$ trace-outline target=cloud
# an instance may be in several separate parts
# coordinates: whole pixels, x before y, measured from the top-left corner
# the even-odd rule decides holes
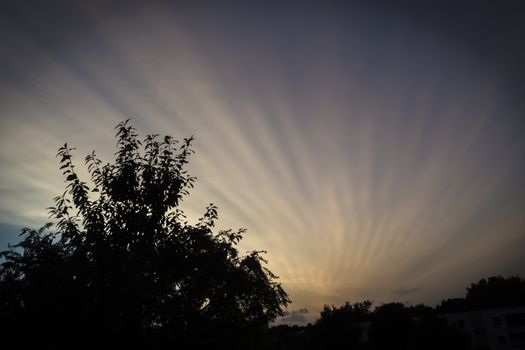
[[[268,250],[269,268],[278,275],[297,308],[308,307],[310,312],[288,312],[285,322],[316,317],[322,304],[339,304],[345,300],[390,300],[392,296],[432,303],[445,297],[443,289],[461,291],[470,278],[488,271],[523,273],[524,259],[517,248],[524,238],[523,199],[523,107],[508,91],[519,76],[510,67],[520,67],[514,44],[521,41],[522,21],[507,21],[493,37],[499,54],[488,57],[509,57],[511,63],[486,62],[451,43],[459,38],[442,35],[429,46],[427,38],[418,34],[419,19],[402,24],[392,17],[372,16],[379,21],[351,21],[332,10],[311,17],[309,8],[282,10],[294,16],[267,16],[274,11],[228,11],[229,20],[195,8],[182,11],[131,8],[118,14],[100,9],[38,7],[30,11],[14,6],[14,16],[0,33],[0,64],[8,74],[0,83],[0,221],[12,225],[38,227],[48,220],[46,210],[54,196],[63,192],[63,181],[55,156],[57,147],[67,141],[77,148],[77,162],[94,148],[104,162],[114,158],[113,125],[131,116],[141,135],[158,132],[179,138],[195,134],[197,154],[190,163],[190,173],[200,181],[182,205],[191,223],[211,200],[220,207],[221,228],[247,227],[249,232],[239,246],[244,250]],[[0,225],[0,248],[17,237],[17,230]],[[498,39],[518,22],[514,38]],[[389,31],[373,30],[384,21]],[[477,35],[484,30],[468,30],[463,35]],[[320,26],[304,26],[314,17]],[[465,25],[462,19],[453,28]],[[21,23],[19,13],[27,14]]]
[[[308,309],[304,308],[300,308],[302,309],[288,311],[284,313],[284,314],[277,323],[286,324],[298,324],[305,323],[306,321],[305,314],[309,313]]]
[[[417,292],[423,288],[421,287],[415,287],[411,288],[404,288],[392,290],[392,292],[393,294],[402,295],[412,294]]]
[[[284,313],[284,317],[291,315],[300,314],[305,314],[309,312],[308,309],[304,308],[301,308],[301,309],[289,311],[287,311]]]

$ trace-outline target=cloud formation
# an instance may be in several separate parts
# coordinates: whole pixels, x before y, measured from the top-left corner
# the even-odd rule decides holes
[[[522,247],[525,224],[524,110],[518,81],[525,56],[514,43],[522,39],[523,25],[510,16],[501,24],[488,10],[487,15],[496,22],[490,36],[477,16],[462,15],[450,21],[439,12],[421,10],[417,16],[403,7],[384,12],[375,8],[322,5],[324,12],[308,6],[298,9],[284,5],[274,12],[271,5],[198,8],[191,4],[122,7],[71,1],[61,7],[9,5],[2,13],[0,103],[0,221],[10,225],[38,227],[48,220],[46,210],[54,196],[63,192],[63,180],[56,164],[56,149],[66,141],[78,148],[75,155],[79,170],[84,156],[94,148],[103,160],[111,160],[114,152],[113,125],[130,116],[141,134],[162,133],[180,138],[195,135],[196,156],[190,162],[190,172],[198,178],[195,190],[184,203],[189,218],[197,219],[210,201],[219,205],[220,228],[249,228],[241,249],[266,249],[271,270],[277,273],[297,307],[312,311],[296,316],[315,317],[321,305],[368,299],[387,301],[396,285],[425,286],[422,290],[399,289],[414,298],[412,302],[437,302],[452,292],[461,295],[466,284],[489,274],[525,274]]]
[[[303,325],[306,323],[306,319],[305,315],[309,313],[308,309],[304,308],[301,309],[288,311],[284,313],[284,315],[277,320],[275,324],[287,324],[292,325],[296,324],[299,325]]]

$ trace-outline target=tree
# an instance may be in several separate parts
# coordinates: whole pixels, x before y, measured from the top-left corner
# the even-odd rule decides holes
[[[407,308],[401,303],[392,302],[394,303],[387,303],[377,307],[374,312],[368,333],[369,341],[373,349],[383,349],[387,348],[402,349],[406,348],[408,340],[408,335],[411,330],[413,323]]]
[[[502,276],[493,276],[486,279],[482,279],[476,283],[472,283],[467,289],[466,297],[465,298],[472,309],[516,306],[525,305],[525,280],[517,276],[512,276],[505,278]]]
[[[491,276],[486,279],[484,278],[466,288],[467,292],[465,298],[444,299],[437,308],[438,312],[443,313],[451,313],[492,308],[518,306],[525,305],[525,280],[517,276],[511,276],[506,278],[502,276]]]
[[[66,179],[66,191],[54,199],[55,205],[49,208],[50,216],[57,221],[55,231],[51,233],[49,224],[39,230],[24,229],[22,242],[1,253],[0,282],[0,324],[17,341],[37,345],[59,344],[73,339],[96,343],[109,340],[120,345],[124,340],[135,344],[219,344],[242,338],[244,334],[253,334],[283,312],[290,300],[272,272],[266,266],[260,250],[240,256],[237,246],[246,230],[213,232],[218,210],[212,203],[197,224],[189,224],[179,206],[183,198],[193,186],[195,179],[184,168],[193,152],[190,138],[180,143],[167,135],[160,141],[158,135],[149,135],[141,143],[135,130],[128,120],[116,126],[117,148],[115,163],[103,165],[93,152],[84,159],[92,179],[90,186],[79,178],[72,160],[72,148],[66,144],[59,149],[60,167]]]
[[[323,309],[320,313],[320,317],[316,322],[314,328],[314,341],[318,348],[332,348],[355,347],[359,344],[364,328],[364,322],[369,321],[371,313],[370,309],[373,304],[369,301],[364,301],[351,304],[347,302],[340,307],[324,305]]]

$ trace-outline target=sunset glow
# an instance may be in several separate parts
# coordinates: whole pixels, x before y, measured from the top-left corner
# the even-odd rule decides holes
[[[525,136],[523,93],[524,27],[509,8],[490,27],[470,7],[455,9],[459,16],[450,19],[434,9],[386,8],[316,2],[300,5],[208,3],[158,2],[149,6],[65,1],[54,9],[37,2],[31,7],[15,2],[0,13],[0,161],[0,213],[2,249],[16,238],[12,233],[25,226],[39,227],[48,221],[46,210],[54,196],[63,192],[63,180],[54,154],[65,141],[77,148],[74,154],[79,173],[88,179],[82,160],[94,149],[105,162],[111,160],[115,151],[114,126],[129,117],[142,136],[160,132],[180,139],[194,135],[196,152],[188,168],[197,179],[196,187],[183,205],[190,220],[196,220],[211,201],[219,207],[219,228],[248,228],[240,250],[266,250],[270,269],[278,275],[293,302],[290,309],[308,309],[307,320],[315,320],[322,305],[370,299],[378,303],[394,300],[434,304],[446,297],[461,296],[467,283],[492,274],[525,274]]]

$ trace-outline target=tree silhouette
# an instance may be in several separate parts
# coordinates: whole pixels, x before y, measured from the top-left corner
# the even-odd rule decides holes
[[[368,334],[370,343],[374,349],[383,349],[388,348],[401,349],[405,349],[408,341],[408,335],[412,327],[412,321],[408,311],[404,304],[394,302],[392,303],[387,303],[377,307],[374,311]]]
[[[370,309],[373,304],[369,301],[364,301],[351,304],[347,302],[340,307],[324,305],[323,309],[320,313],[320,317],[315,324],[314,331],[314,342],[317,347],[322,349],[327,348],[341,348],[356,347],[360,342],[363,331],[363,323],[369,320],[371,313]]]
[[[184,168],[192,152],[191,138],[178,142],[168,135],[159,141],[158,135],[149,135],[142,143],[128,120],[116,126],[117,148],[115,163],[103,165],[94,152],[84,159],[91,177],[91,186],[79,178],[72,160],[72,149],[66,144],[59,149],[60,167],[66,179],[66,192],[54,199],[55,205],[49,208],[50,216],[57,221],[56,232],[50,232],[51,223],[39,230],[24,229],[22,242],[1,253],[0,284],[0,325],[18,344],[55,345],[73,341],[88,343],[164,345],[172,343],[189,345],[234,343],[254,334],[282,312],[290,300],[272,272],[266,268],[261,250],[240,255],[237,246],[245,230],[213,232],[218,209],[211,204],[196,225],[188,224],[179,204],[195,181]]]
[[[472,308],[486,308],[512,306],[525,305],[525,280],[517,276],[512,276],[505,278],[502,276],[492,276],[486,279],[481,279],[478,283],[473,283],[467,289],[466,299]]]
[[[440,313],[450,313],[501,307],[508,307],[525,305],[525,279],[520,278],[520,276],[511,276],[506,278],[502,276],[491,276],[486,279],[484,278],[466,288],[467,292],[464,298],[444,299],[437,308]]]

